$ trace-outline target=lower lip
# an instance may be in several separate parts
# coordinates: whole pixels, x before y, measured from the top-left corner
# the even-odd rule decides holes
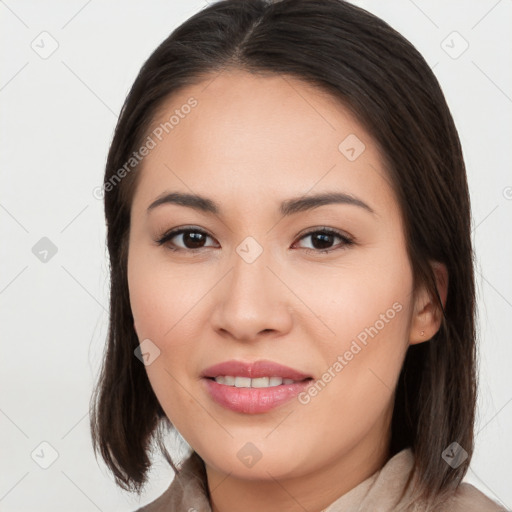
[[[313,381],[311,379],[290,384],[276,386],[265,388],[242,388],[220,384],[213,379],[203,378],[208,392],[214,401],[226,408],[237,412],[251,414],[264,413],[289,401],[306,388]]]

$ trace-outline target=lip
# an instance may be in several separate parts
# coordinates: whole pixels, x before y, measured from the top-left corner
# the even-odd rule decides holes
[[[267,360],[261,360],[253,362],[246,362],[234,360],[230,360],[212,366],[206,369],[201,373],[201,377],[208,378],[213,378],[224,375],[254,378],[258,378],[268,376],[275,376],[299,381],[308,378],[313,378],[311,376],[292,368]]]
[[[281,405],[289,401],[311,384],[314,380],[305,380],[286,385],[282,385],[266,388],[239,388],[218,383],[214,380],[207,378],[203,378],[202,382],[211,398],[218,404],[228,409],[239,413],[250,414],[255,414],[264,413]]]
[[[209,367],[201,373],[202,381],[206,391],[215,402],[223,407],[236,412],[247,414],[257,414],[266,412],[279,406],[289,401],[311,384],[313,380],[311,376],[292,368],[267,360],[262,360],[251,363],[241,361],[231,360]],[[291,384],[283,384],[266,388],[241,388],[217,383],[213,378],[224,375],[254,378],[274,376],[298,381]]]

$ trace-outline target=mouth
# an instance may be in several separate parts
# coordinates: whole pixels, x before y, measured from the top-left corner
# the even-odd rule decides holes
[[[261,384],[268,385],[267,381],[258,379],[272,379],[276,383],[278,378],[288,381],[301,381],[308,378],[312,378],[312,376],[290,367],[268,360],[261,360],[253,362],[246,362],[238,360],[229,360],[210,367],[206,369],[201,373],[201,377],[210,378],[221,378],[223,377],[228,379],[228,385],[234,385],[238,387],[249,387],[249,381],[256,381],[256,387]],[[234,382],[231,381],[234,377]],[[281,383],[273,385],[283,384]]]
[[[216,404],[235,412],[247,414],[254,414],[263,413],[275,408],[289,401],[308,386],[313,379],[313,377],[297,370],[271,361],[257,361],[252,363],[230,360],[213,366],[203,371],[201,375],[207,393]]]
[[[222,385],[239,388],[269,388],[284,385],[294,384],[298,382],[304,382],[313,379],[309,376],[304,379],[298,380],[276,376],[266,376],[255,378],[236,376],[220,375],[214,378],[212,377],[207,377],[208,379],[213,380],[217,383]]]

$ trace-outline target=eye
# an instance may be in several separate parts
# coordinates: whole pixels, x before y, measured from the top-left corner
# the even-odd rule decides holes
[[[204,231],[197,228],[178,228],[166,233],[159,238],[156,242],[159,246],[166,244],[172,251],[192,251],[201,249],[207,247],[204,244],[207,238],[212,238]],[[181,241],[182,246],[177,247],[174,242],[170,244],[168,243],[174,238]]]
[[[181,227],[165,233],[155,241],[159,246],[166,245],[171,251],[177,251],[194,252],[210,246],[204,244],[208,238],[213,239],[209,234],[199,228]],[[299,240],[305,239],[309,237],[312,241],[313,248],[305,248],[306,252],[311,253],[329,253],[339,249],[343,249],[355,243],[353,239],[347,235],[331,228],[322,228],[307,232],[301,236]],[[329,248],[334,242],[336,238],[341,240],[339,247]],[[181,242],[181,245],[174,242],[170,243],[175,238]]]
[[[305,248],[306,252],[311,253],[329,253],[339,249],[344,249],[354,244],[354,240],[347,235],[331,228],[323,228],[310,231],[300,238],[300,241],[309,237],[312,241],[313,249]],[[340,247],[329,249],[327,247],[333,245],[333,240],[337,238],[341,240]]]

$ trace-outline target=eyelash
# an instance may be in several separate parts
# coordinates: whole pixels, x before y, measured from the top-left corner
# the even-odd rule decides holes
[[[343,243],[342,243],[341,247],[330,249],[313,249],[305,248],[304,250],[309,254],[313,253],[318,254],[327,254],[341,249],[345,249],[350,246],[355,244],[354,239],[341,232],[331,228],[320,228],[305,233],[298,239],[301,240],[309,236],[320,233],[335,236],[341,239]],[[201,234],[211,238],[209,234],[201,229],[195,228],[177,228],[165,233],[156,240],[157,245],[161,246],[165,244],[173,238],[178,235],[191,232]],[[177,248],[168,245],[169,249],[174,252],[197,252],[207,248],[205,247],[190,249]]]

